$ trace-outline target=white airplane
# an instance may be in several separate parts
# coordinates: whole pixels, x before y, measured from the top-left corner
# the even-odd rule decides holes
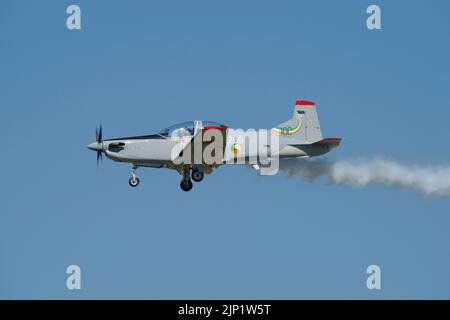
[[[132,170],[129,182],[130,186],[137,187],[140,181],[136,174],[136,169],[140,167],[165,168],[177,170],[182,176],[180,186],[182,190],[187,191],[191,190],[193,185],[191,178],[196,182],[202,181],[205,173],[210,174],[213,170],[221,165],[233,163],[244,164],[252,164],[255,169],[263,171],[267,162],[262,163],[262,159],[315,157],[324,154],[340,144],[342,138],[323,138],[314,102],[303,100],[297,100],[292,118],[281,124],[269,130],[264,129],[247,132],[232,129],[220,123],[208,121],[192,121],[181,123],[165,128],[156,134],[110,139],[103,140],[102,126],[96,132],[96,141],[88,145],[88,148],[97,152],[97,163],[102,158],[102,154],[114,161],[132,164]],[[182,161],[187,155],[191,155],[198,137],[200,142],[201,158],[196,161]],[[212,150],[211,155],[214,161],[206,161],[204,153],[212,144],[216,144]],[[257,136],[262,132],[268,132],[266,143],[261,143],[261,137],[254,139],[248,139]],[[215,137],[205,141],[205,136]]]

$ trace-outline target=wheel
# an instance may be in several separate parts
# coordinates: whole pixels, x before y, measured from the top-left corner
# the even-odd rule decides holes
[[[192,179],[196,182],[200,182],[202,181],[204,177],[204,173],[203,172],[198,170],[193,170],[191,176],[192,174]]]
[[[129,185],[132,187],[136,187],[138,186],[140,181],[138,177],[131,177],[129,180]]]
[[[180,184],[181,189],[186,192],[191,190],[193,186],[193,184],[191,180],[189,179],[183,179]]]

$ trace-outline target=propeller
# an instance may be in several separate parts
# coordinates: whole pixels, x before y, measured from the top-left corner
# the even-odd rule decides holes
[[[103,141],[102,125],[100,124],[98,128],[96,128],[96,141],[100,146],[101,144],[101,149],[99,150],[97,150],[97,166],[98,166],[100,161],[102,161],[102,157]]]

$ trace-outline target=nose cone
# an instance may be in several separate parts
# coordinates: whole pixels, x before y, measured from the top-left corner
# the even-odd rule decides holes
[[[101,144],[97,142],[94,142],[90,144],[86,147],[89,149],[95,151],[102,151],[102,146]]]

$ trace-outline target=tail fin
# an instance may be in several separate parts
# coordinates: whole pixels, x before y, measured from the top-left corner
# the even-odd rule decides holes
[[[316,110],[316,107],[314,102],[303,100],[297,100],[295,108],[293,118],[272,129],[272,132],[277,133],[288,138],[294,142],[300,144],[300,143],[309,144],[322,140],[322,135]]]

